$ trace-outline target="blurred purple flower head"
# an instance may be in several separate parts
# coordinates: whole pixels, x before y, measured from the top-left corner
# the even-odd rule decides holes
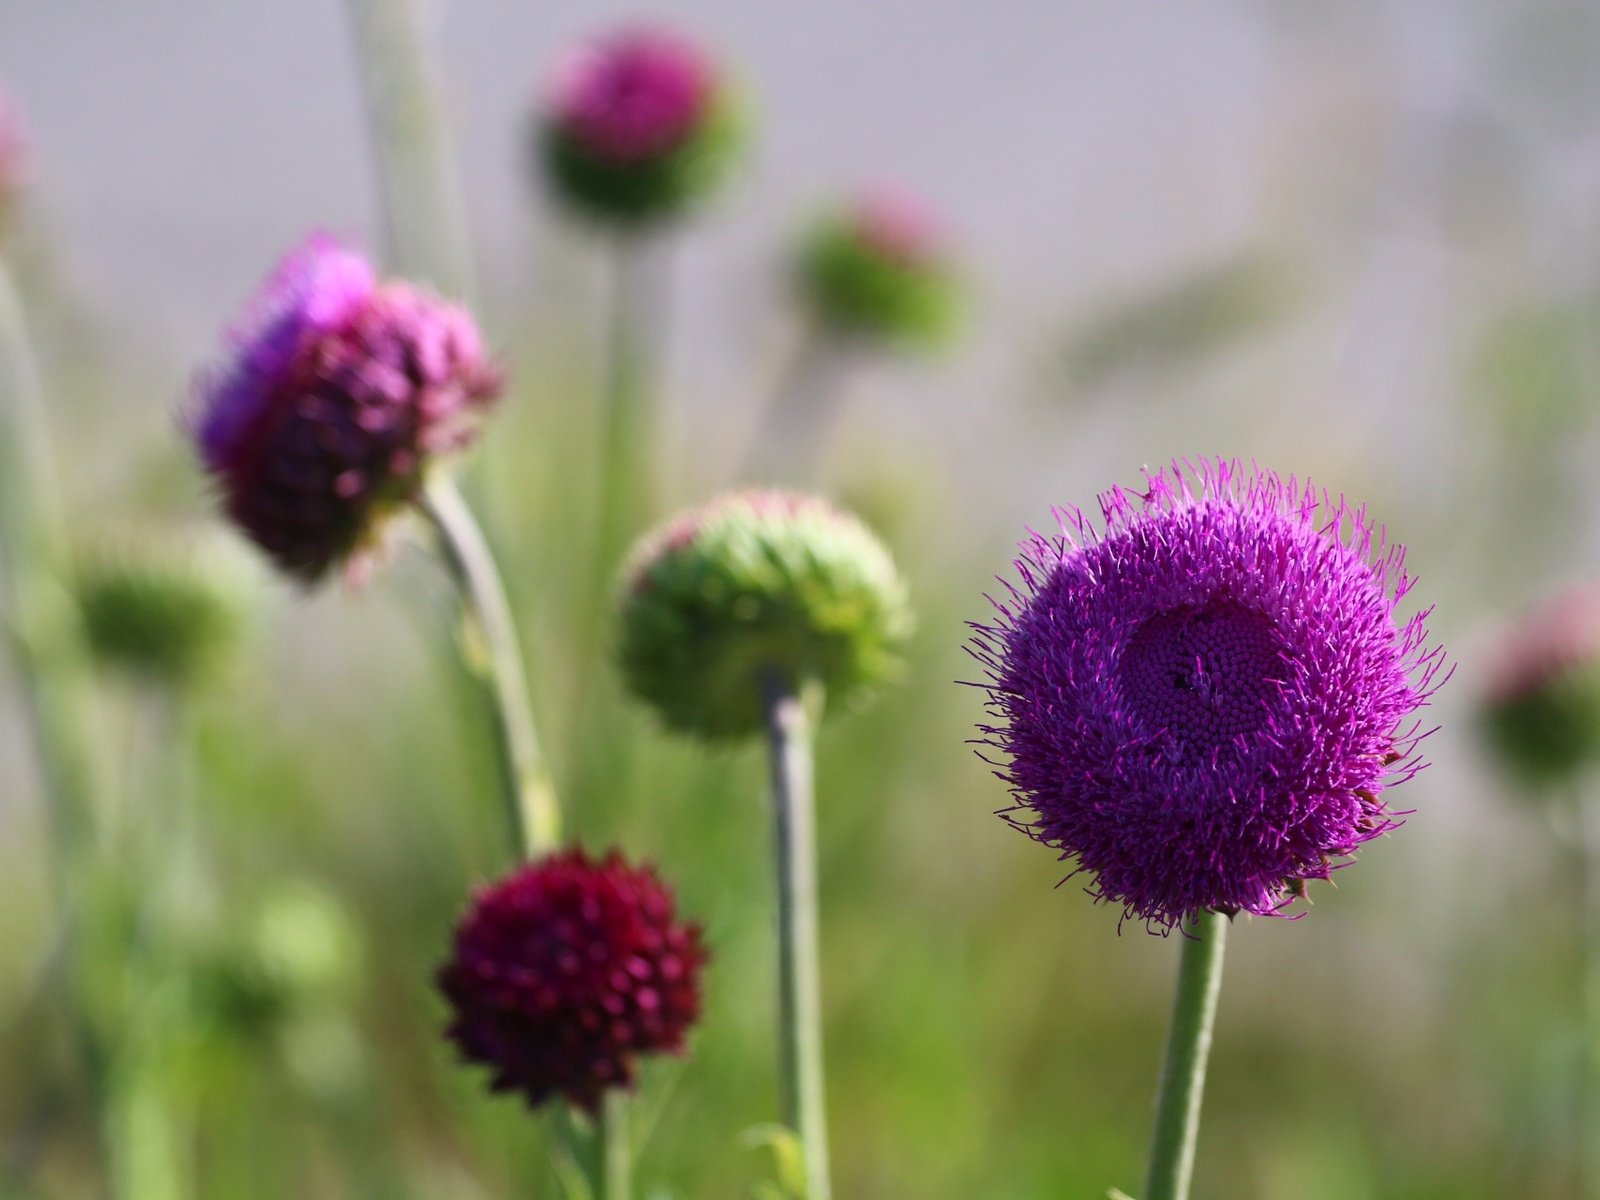
[[[369,262],[324,235],[315,235],[286,257],[226,335],[227,361],[198,375],[194,437],[202,464],[218,483],[228,514],[286,574],[313,583],[338,563],[355,562],[378,539],[385,517],[414,498],[430,460],[473,441],[481,414],[500,392],[501,374],[488,359],[468,312],[401,282],[379,282]]]
[[[1483,705],[1490,741],[1512,769],[1532,781],[1545,782],[1568,778],[1588,763],[1600,759],[1600,586],[1592,584],[1572,588],[1546,602],[1508,630],[1503,637],[1484,692]]]
[[[1143,494],[1114,488],[1100,497],[1104,531],[1077,509],[1059,511],[1061,536],[1029,538],[995,624],[977,625],[972,651],[986,669],[992,725],[983,725],[984,741],[1006,756],[1000,772],[1017,798],[1006,817],[1094,877],[1091,893],[1162,933],[1202,910],[1275,914],[1369,840],[1398,824],[1382,793],[1422,768],[1416,745],[1427,732],[1414,715],[1438,685],[1444,651],[1427,643],[1426,610],[1397,624],[1396,608],[1412,587],[1403,551],[1359,509],[1303,483],[1222,460],[1203,460],[1148,474]]]
[[[648,26],[626,26],[573,48],[557,63],[535,130],[540,171],[557,196],[577,212],[604,223],[639,228],[684,214],[726,178],[745,137],[743,114],[723,67],[703,47],[670,30]]]
[[[716,67],[698,46],[670,31],[648,27],[630,27],[567,51],[555,68],[548,99],[549,119],[594,159],[614,165],[633,164],[668,153],[682,145],[703,118],[717,86]]]
[[[708,957],[698,925],[677,920],[673,894],[648,867],[632,867],[615,851],[596,862],[577,849],[523,867],[478,894],[456,930],[453,953],[439,974],[439,984],[453,1010],[448,1034],[465,1059],[490,1066],[494,1091],[520,1091],[531,1107],[559,1094],[579,1108],[595,1113],[606,1088],[633,1087],[639,1053],[682,1053],[687,1033],[700,1015],[700,972]]]

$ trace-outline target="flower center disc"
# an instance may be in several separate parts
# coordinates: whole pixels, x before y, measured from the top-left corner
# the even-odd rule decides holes
[[[1226,601],[1214,601],[1203,606],[1178,608],[1149,617],[1132,633],[1117,667],[1124,703],[1151,734],[1165,730],[1180,749],[1224,748],[1241,736],[1252,734],[1265,724],[1277,683],[1283,679],[1284,644],[1271,619],[1260,612]]]

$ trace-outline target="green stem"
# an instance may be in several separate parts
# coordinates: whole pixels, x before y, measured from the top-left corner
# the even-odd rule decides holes
[[[654,354],[654,324],[660,313],[660,298],[655,294],[652,253],[656,246],[632,233],[620,233],[611,242],[612,277],[606,338],[601,416],[601,454],[597,578],[608,581],[618,557],[651,507],[655,483],[650,451],[656,431],[649,386]]]
[[[781,1079],[784,1121],[799,1137],[804,1165],[806,1200],[829,1200],[831,1189],[825,1112],[812,745],[809,713],[801,689],[788,674],[771,671],[762,684],[774,806],[778,898]]]
[[[1185,930],[1176,997],[1159,1094],[1143,1200],[1187,1200],[1195,1153],[1206,1067],[1219,995],[1228,917],[1209,910],[1200,914]]]
[[[813,480],[835,417],[840,390],[838,377],[844,346],[814,321],[806,321],[795,336],[771,382],[764,388],[765,404],[752,442],[746,453],[741,478],[767,483],[804,484]]]
[[[652,449],[656,427],[651,401],[651,383],[662,314],[654,254],[660,247],[640,234],[618,232],[606,244],[611,271],[599,398],[598,463],[595,469],[594,522],[574,644],[578,667],[569,696],[569,761],[574,764],[571,785],[578,794],[625,788],[631,766],[631,745],[613,734],[613,708],[606,702],[605,675],[600,657],[613,577],[629,544],[652,515],[656,486]]]
[[[397,274],[427,279],[447,294],[469,300],[474,290],[460,185],[453,170],[448,136],[436,101],[437,88],[422,42],[413,0],[348,0],[365,92],[384,221],[387,263]]]
[[[88,1009],[79,960],[84,894],[92,888],[95,826],[110,787],[89,656],[76,606],[68,588],[69,550],[56,484],[42,389],[22,306],[4,263],[0,263],[0,504],[0,614],[8,630],[48,797],[46,808],[52,854],[56,912],[62,926],[64,991],[63,1018],[70,1023],[100,1126],[107,1162],[112,1162],[107,1104],[108,1054]]]
[[[531,708],[521,652],[510,607],[492,555],[474,516],[452,480],[440,474],[426,488],[422,507],[438,534],[442,553],[460,593],[470,636],[465,649],[468,666],[483,682],[493,712],[509,822],[519,853],[531,859],[555,850],[561,835],[561,817],[554,788],[540,749]]]
[[[1584,982],[1583,1072],[1580,1117],[1582,1192],[1583,1200],[1600,1200],[1600,805],[1580,789],[1576,799],[1583,860],[1583,948]]]
[[[598,1120],[597,1134],[600,1151],[600,1161],[594,1182],[595,1200],[630,1200],[631,1186],[631,1149],[629,1141],[628,1110],[629,1098],[625,1092],[614,1089],[606,1093]]]

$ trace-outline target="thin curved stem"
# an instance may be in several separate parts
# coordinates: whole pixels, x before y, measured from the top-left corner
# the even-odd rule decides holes
[[[489,547],[471,511],[452,480],[437,475],[426,488],[422,507],[438,534],[443,556],[458,587],[470,633],[476,635],[466,648],[467,664],[484,683],[493,713],[509,823],[519,853],[531,859],[554,850],[561,839],[561,818],[554,787],[540,748],[528,692],[521,650],[505,591]]]
[[[831,1190],[825,1104],[811,723],[801,688],[786,673],[772,672],[763,681],[763,697],[774,806],[778,897],[781,1084],[784,1122],[798,1134],[804,1163],[806,1200],[830,1200]]]
[[[1159,1094],[1143,1200],[1187,1200],[1194,1161],[1206,1067],[1220,988],[1228,917],[1218,912],[1202,912],[1185,930],[1176,996]]]

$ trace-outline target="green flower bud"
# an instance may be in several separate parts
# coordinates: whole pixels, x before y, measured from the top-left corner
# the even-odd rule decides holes
[[[1483,705],[1483,726],[1490,745],[1513,773],[1532,783],[1559,783],[1600,762],[1600,589],[1590,587],[1559,596],[1505,635]]]
[[[796,685],[820,685],[834,706],[846,704],[892,673],[912,622],[905,589],[884,546],[860,521],[818,498],[768,491],[746,491],[725,496],[671,520],[641,541],[624,568],[620,601],[620,662],[629,689],[654,707],[668,728],[712,740],[758,733],[763,723],[763,680],[773,672]]]
[[[801,245],[797,266],[798,284],[802,300],[823,328],[842,334],[930,348],[948,341],[956,330],[961,286],[936,223],[914,196],[881,188],[865,194],[824,219]]]
[[[149,531],[102,539],[98,547],[82,557],[74,581],[86,633],[93,653],[104,664],[177,689],[197,685],[222,673],[230,663],[248,623],[249,595],[247,565],[223,542],[182,533],[159,535]]]

